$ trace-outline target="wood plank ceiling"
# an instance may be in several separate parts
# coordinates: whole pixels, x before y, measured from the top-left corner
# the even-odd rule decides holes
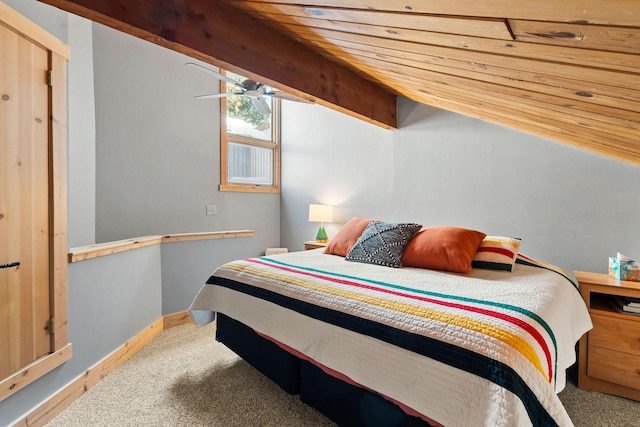
[[[332,60],[347,66],[400,96],[565,142],[640,165],[640,1],[518,1],[457,1],[443,0],[421,1],[359,1],[329,0],[310,3],[284,0],[268,1],[226,0],[231,4],[305,44]]]
[[[574,145],[611,157],[640,165],[640,0],[460,0],[401,1],[397,0],[329,0],[310,2],[279,0],[140,0],[41,0],[172,48],[188,46],[188,52],[215,65],[241,71],[293,93],[385,127],[395,127],[395,96],[400,96]],[[196,33],[181,36],[187,29],[145,27],[127,15],[151,13],[142,4],[152,7],[197,10],[200,21],[214,18],[206,13],[227,13],[225,19],[207,27],[207,36]],[[217,38],[226,38],[244,51],[257,56],[249,60],[240,55],[224,55],[205,46]],[[127,12],[105,9],[104,3],[117,4]],[[200,45],[188,37],[204,39]],[[231,6],[223,10],[212,4]],[[144,29],[144,35],[134,29]]]

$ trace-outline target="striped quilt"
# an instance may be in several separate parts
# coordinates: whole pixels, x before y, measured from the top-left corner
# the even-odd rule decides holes
[[[344,376],[355,383],[378,392],[413,414],[417,414],[434,425],[455,426],[566,426],[572,424],[557,395],[565,386],[565,370],[575,362],[575,343],[591,326],[590,318],[574,282],[558,268],[521,256],[512,273],[477,269],[465,275],[412,268],[396,269],[352,262],[314,250],[234,261],[219,268],[203,287],[189,309],[197,323],[207,323],[217,310],[244,323],[263,335],[270,337],[309,359]]]

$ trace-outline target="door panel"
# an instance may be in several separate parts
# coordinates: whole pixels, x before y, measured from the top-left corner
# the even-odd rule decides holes
[[[51,339],[47,328],[50,315],[49,228],[49,153],[48,129],[49,93],[46,77],[48,68],[48,52],[0,24],[0,264],[19,262],[19,266],[0,269],[0,380],[22,367],[51,352]]]

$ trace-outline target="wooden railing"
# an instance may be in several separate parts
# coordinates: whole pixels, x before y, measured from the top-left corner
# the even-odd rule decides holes
[[[173,242],[199,240],[220,239],[225,238],[248,237],[254,236],[255,232],[252,230],[237,230],[235,231],[226,231],[208,232],[188,233],[165,235],[154,235],[84,246],[70,249],[68,256],[68,262],[72,263],[144,247],[162,243]]]

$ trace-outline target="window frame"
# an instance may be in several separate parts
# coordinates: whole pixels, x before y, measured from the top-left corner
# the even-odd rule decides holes
[[[219,190],[230,192],[249,192],[272,193],[280,193],[280,103],[280,99],[273,97],[271,102],[272,116],[272,121],[271,126],[272,136],[272,141],[266,141],[243,136],[233,135],[227,133],[227,100],[223,96],[220,100],[220,183]],[[273,185],[266,185],[228,182],[228,147],[229,143],[243,144],[249,146],[272,149],[273,151]],[[220,81],[220,93],[225,93],[227,84],[223,81]],[[225,75],[225,70],[221,68],[220,73]]]

